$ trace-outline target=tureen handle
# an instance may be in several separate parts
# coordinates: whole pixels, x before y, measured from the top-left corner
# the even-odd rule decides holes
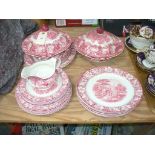
[[[104,29],[102,28],[97,28],[96,30],[98,34],[103,34],[104,33]]]
[[[44,31],[48,31],[49,30],[49,26],[47,24],[43,24],[41,27],[41,30]]]

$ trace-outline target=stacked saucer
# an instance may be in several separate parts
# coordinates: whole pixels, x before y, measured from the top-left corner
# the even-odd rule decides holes
[[[89,111],[97,115],[105,117],[113,117],[122,116],[127,114],[133,110],[134,110],[136,106],[140,103],[141,98],[143,94],[142,88],[140,82],[132,75],[120,69],[108,67],[98,67],[89,70],[84,73],[79,80],[77,84],[77,95],[81,104]]]
[[[153,71],[155,67],[155,45],[151,45],[145,52],[141,52],[137,54],[137,63],[140,68],[150,72],[151,71]]]
[[[154,72],[153,72],[149,74],[147,78],[146,84],[146,88],[148,92],[154,96],[155,96],[155,76]]]
[[[31,114],[38,115],[46,115],[54,113],[62,109],[69,103],[72,93],[72,89],[71,84],[67,75],[63,70],[59,68],[55,70],[54,69],[53,60],[49,60],[52,61],[48,63],[49,59],[48,61],[44,61],[36,63],[30,66],[25,67],[22,71],[21,76],[22,77],[18,84],[16,88],[16,99],[20,107],[25,111]],[[50,67],[50,70],[47,68]],[[49,70],[49,75],[48,73]]]

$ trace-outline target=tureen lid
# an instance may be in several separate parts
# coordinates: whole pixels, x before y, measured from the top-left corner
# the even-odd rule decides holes
[[[119,53],[123,51],[124,47],[124,45],[120,38],[117,37],[111,33],[104,30],[100,28],[96,28],[98,29],[94,29],[86,34],[79,36],[75,41],[74,45],[76,50],[80,53],[88,57],[93,58],[104,58],[102,59],[110,58],[115,56]]]
[[[43,25],[39,30],[33,33],[25,39],[24,40],[22,44],[22,48],[25,53],[32,56],[43,57],[41,58],[51,57],[56,55],[64,51],[70,47],[72,41],[71,37],[67,34],[56,29],[50,28],[46,25]]]

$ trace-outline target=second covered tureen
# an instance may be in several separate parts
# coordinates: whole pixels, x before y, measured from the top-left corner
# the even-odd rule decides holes
[[[103,61],[109,59],[118,55],[123,52],[124,46],[124,45],[121,39],[117,37],[111,33],[104,30],[100,28],[98,28],[91,31],[86,34],[80,36],[76,39],[74,44],[76,51],[85,56],[91,60],[99,61]]]

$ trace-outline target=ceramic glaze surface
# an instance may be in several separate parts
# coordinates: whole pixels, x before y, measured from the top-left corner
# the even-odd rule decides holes
[[[101,60],[104,60],[109,59],[118,55],[122,52],[123,52],[124,46],[123,42],[117,37],[110,33],[106,31],[101,32],[103,33],[98,33],[97,29],[93,29],[95,30],[88,32],[88,33],[78,37],[75,41],[74,46],[75,44],[75,49],[80,53],[85,56],[93,59],[94,58]]]
[[[88,80],[88,82],[86,85],[86,92],[89,98],[97,104],[110,107],[114,107],[121,106],[126,104],[133,98],[134,94],[134,89],[130,82],[123,77],[120,76],[112,73],[103,73],[98,75],[97,75]]]
[[[108,67],[99,67],[88,70],[84,73],[80,78],[77,85],[77,95],[81,104],[88,110],[91,112],[100,116],[107,117],[115,117],[124,115],[132,111],[139,103],[142,97],[143,93],[142,88],[139,82],[135,77],[128,73],[120,69]]]
[[[107,79],[104,79],[100,80],[96,81],[96,82],[93,88],[94,93],[97,98],[107,102],[114,102],[121,101],[127,94],[126,89],[127,88],[123,86],[120,82],[116,80]]]
[[[68,49],[72,42],[72,40],[69,35],[56,29],[50,29],[46,31],[44,31],[41,29],[28,36],[24,41],[23,40],[22,47],[23,51],[28,55],[35,56],[43,58],[48,58],[56,55]]]
[[[64,68],[65,67],[71,63],[75,57],[76,53],[76,51],[73,47],[73,45],[71,45],[68,49],[61,53],[53,57],[61,60],[60,68]],[[41,58],[33,56],[32,56],[25,54],[24,57],[24,61],[25,65],[31,65],[36,62],[43,61],[41,60],[46,60],[49,58]]]

